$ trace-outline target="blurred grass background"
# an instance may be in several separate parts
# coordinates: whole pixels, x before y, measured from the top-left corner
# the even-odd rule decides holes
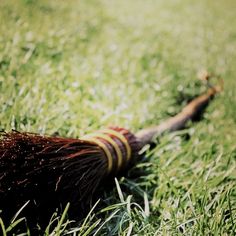
[[[147,155],[146,162],[139,164],[134,170],[145,170],[145,174],[136,179],[130,180],[125,178],[120,180],[121,188],[124,188],[124,197],[132,194],[134,203],[142,205],[144,191],[150,210],[148,217],[141,215],[142,211],[133,207],[130,213],[127,209],[127,201],[120,205],[113,205],[120,201],[115,191],[104,196],[106,204],[110,206],[100,218],[101,222],[112,216],[110,220],[103,225],[99,223],[92,229],[93,218],[84,229],[79,228],[78,235],[89,229],[94,233],[96,226],[100,234],[121,235],[155,235],[185,234],[198,235],[235,235],[236,195],[236,154],[235,150],[236,126],[236,43],[235,16],[236,2],[232,0],[219,1],[207,0],[145,0],[109,0],[70,1],[2,0],[0,4],[0,94],[0,129],[8,131],[12,129],[76,137],[109,124],[127,127],[134,131],[151,124],[155,124],[178,112],[188,99],[204,91],[205,87],[196,79],[196,73],[203,68],[218,75],[224,79],[224,92],[211,103],[201,122],[193,125],[191,129],[185,131],[192,138],[187,142],[180,133],[164,137],[161,141],[161,145]],[[113,210],[119,210],[113,217]]]

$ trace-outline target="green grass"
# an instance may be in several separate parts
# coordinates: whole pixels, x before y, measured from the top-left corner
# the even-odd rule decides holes
[[[78,137],[86,133],[111,124],[127,127],[134,131],[152,124],[156,124],[179,111],[187,100],[179,101],[181,97],[185,98],[203,92],[205,88],[196,78],[197,70],[204,68],[224,78],[224,92],[210,104],[201,122],[192,124],[190,129],[160,138],[160,144],[153,150],[148,152],[143,162],[138,164],[128,173],[128,177],[120,179],[113,190],[105,193],[87,218],[71,227],[65,211],[63,216],[53,217],[58,223],[56,228],[47,227],[46,235],[176,235],[236,235],[236,229],[236,82],[236,23],[235,12],[236,2],[232,0],[219,1],[209,0],[145,0],[109,0],[71,1],[4,0],[0,1],[0,105],[0,129],[8,131],[12,129],[50,134],[57,132],[63,136]],[[0,220],[3,231],[10,235],[11,229]],[[21,214],[16,219],[22,219],[19,225],[25,222]],[[138,178],[131,177],[134,173],[139,173]],[[186,134],[190,136],[189,140],[185,139]],[[30,229],[25,228],[26,236]]]

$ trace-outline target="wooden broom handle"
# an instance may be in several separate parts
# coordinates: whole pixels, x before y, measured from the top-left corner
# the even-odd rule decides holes
[[[184,128],[187,122],[194,119],[197,115],[199,115],[208,104],[211,99],[220,91],[220,89],[217,85],[217,87],[210,87],[206,93],[199,96],[192,100],[189,104],[184,107],[182,111],[173,117],[170,118],[164,122],[159,125],[152,127],[144,129],[136,133],[136,136],[140,141],[143,145],[149,144],[153,142],[155,138],[166,132],[176,131],[181,129]]]

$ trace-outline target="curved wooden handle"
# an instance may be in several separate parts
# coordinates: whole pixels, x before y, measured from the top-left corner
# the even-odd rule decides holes
[[[159,136],[165,132],[177,131],[185,127],[186,123],[190,120],[192,120],[200,114],[208,104],[211,99],[220,91],[220,89],[217,85],[216,87],[210,87],[206,93],[199,96],[191,101],[188,105],[184,107],[182,111],[175,116],[170,118],[164,122],[159,125],[152,127],[144,129],[136,133],[136,137],[140,140],[140,142],[144,145],[152,143],[154,139],[158,136]]]

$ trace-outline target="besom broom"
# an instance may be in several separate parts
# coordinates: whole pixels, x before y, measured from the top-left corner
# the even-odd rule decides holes
[[[202,112],[209,102],[220,89],[219,86],[210,86],[206,92],[191,101],[180,113],[157,126],[151,127],[140,131],[135,134],[126,129],[117,127],[110,127],[90,134],[78,139],[42,136],[37,134],[23,133],[15,131],[8,133],[3,133],[0,143],[0,208],[4,217],[9,220],[17,210],[26,202],[30,199],[30,203],[25,208],[23,213],[30,216],[31,221],[40,222],[40,217],[49,220],[44,217],[46,212],[50,216],[61,203],[63,207],[67,202],[71,202],[72,206],[72,211],[75,210],[77,214],[84,211],[89,205],[91,199],[98,188],[111,181],[113,176],[118,176],[139,159],[139,151],[147,144],[152,143],[154,138],[168,131],[174,131],[182,129],[190,119],[191,121]]]

